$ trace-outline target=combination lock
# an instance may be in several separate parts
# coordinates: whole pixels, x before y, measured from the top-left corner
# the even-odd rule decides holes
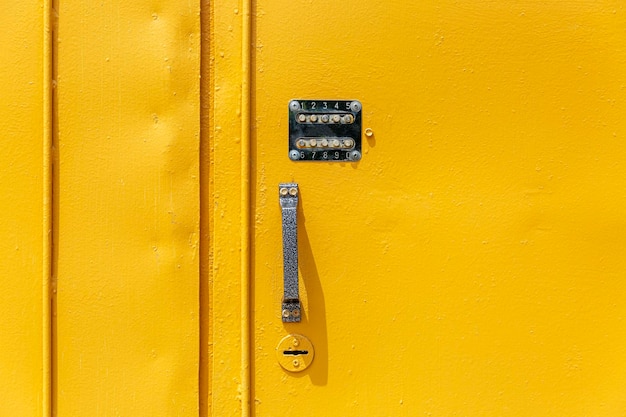
[[[304,161],[353,162],[361,159],[362,104],[356,100],[310,100],[294,99],[289,102],[289,158],[294,161]]]

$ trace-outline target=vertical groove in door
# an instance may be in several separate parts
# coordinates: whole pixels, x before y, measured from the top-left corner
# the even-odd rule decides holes
[[[49,365],[50,373],[50,396],[49,403],[51,416],[57,416],[58,377],[57,368],[57,302],[57,269],[59,224],[58,220],[59,214],[59,172],[58,149],[58,98],[56,86],[57,78],[58,36],[58,18],[59,0],[45,0],[48,2],[47,13],[49,21],[49,34],[50,38],[48,44],[50,48],[50,67],[47,72],[50,78],[49,86],[50,90],[49,96],[50,104],[49,116],[50,120],[50,142],[48,147],[50,154],[48,158],[49,163],[50,205],[50,237],[49,241],[50,247],[50,260],[49,264],[50,272],[48,293],[49,297],[50,325],[50,339],[49,343],[50,361]]]
[[[212,28],[211,19],[212,3],[208,0],[202,0],[201,5],[200,82],[200,157],[199,165],[200,175],[200,226],[199,249],[200,256],[199,303],[199,406],[199,417],[211,416],[211,394],[212,345],[209,340],[213,322],[209,288],[212,277],[211,268],[212,248],[210,238],[211,226],[210,209],[212,205],[212,158],[210,138],[212,100],[212,61],[210,57],[212,45]]]
[[[242,0],[242,18],[241,101],[241,236],[241,327],[241,381],[242,417],[249,417],[251,405],[251,390],[250,386],[251,373],[250,369],[251,355],[250,301],[251,279],[250,257],[251,221],[251,183],[250,135],[251,123],[250,105],[251,99],[250,79],[251,75],[251,0]]]
[[[51,397],[52,387],[52,304],[51,300],[52,260],[52,194],[53,190],[52,163],[52,137],[53,133],[52,106],[52,73],[53,69],[52,24],[52,0],[43,0],[43,119],[43,227],[42,231],[43,243],[42,269],[43,273],[42,298],[42,325],[43,343],[42,362],[43,382],[42,387],[43,417],[50,417],[52,410],[52,401]]]

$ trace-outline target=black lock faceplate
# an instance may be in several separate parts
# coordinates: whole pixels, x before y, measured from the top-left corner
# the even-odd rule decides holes
[[[294,99],[289,102],[289,158],[294,161],[354,162],[360,160],[361,152],[362,106],[358,100],[314,100]]]

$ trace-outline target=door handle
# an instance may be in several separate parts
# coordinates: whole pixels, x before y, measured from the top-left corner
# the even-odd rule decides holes
[[[299,297],[298,270],[297,216],[298,196],[299,191],[297,183],[281,183],[279,186],[279,198],[282,214],[283,261],[283,269],[284,291],[281,307],[281,316],[283,322],[301,322],[301,305]]]

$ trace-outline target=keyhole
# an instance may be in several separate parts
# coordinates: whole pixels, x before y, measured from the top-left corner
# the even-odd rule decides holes
[[[310,352],[306,350],[286,350],[282,352],[285,355],[297,356],[302,355],[306,355]]]
[[[305,336],[297,334],[289,334],[281,339],[275,351],[278,362],[284,370],[295,373],[303,371],[309,367],[314,359],[315,351],[313,345]]]

